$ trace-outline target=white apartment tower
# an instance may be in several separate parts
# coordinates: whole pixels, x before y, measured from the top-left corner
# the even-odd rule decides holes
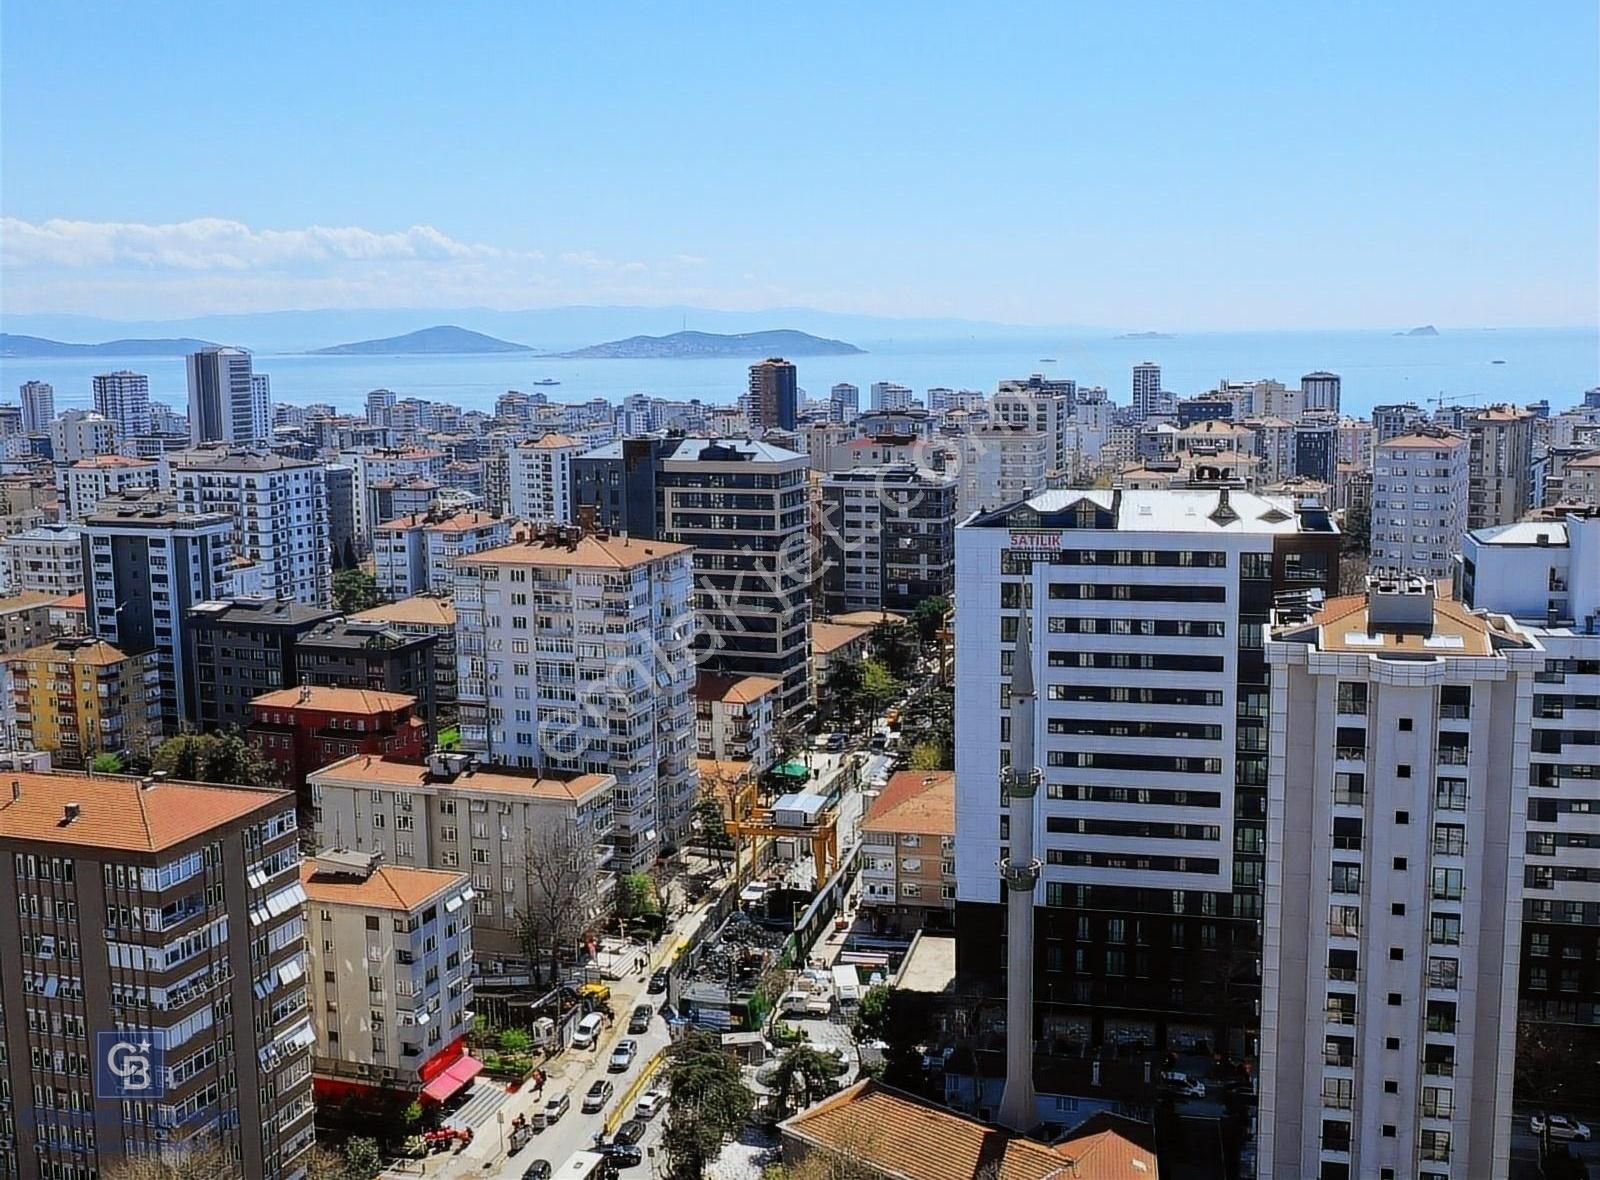
[[[1047,436],[1030,427],[1015,427],[998,424],[973,430],[962,436],[958,497],[958,514],[963,516],[981,509],[998,507],[1024,498],[1046,486],[1046,476],[1050,468],[1050,444]]]
[[[870,388],[870,407],[874,410],[903,410],[913,407],[915,395],[911,388],[892,382],[876,382]]]
[[[271,434],[269,407],[254,385],[251,353],[241,349],[221,347],[200,350],[187,358],[190,439],[196,443],[218,441],[237,446],[248,446],[268,440]]]
[[[120,440],[126,440],[147,435],[151,432],[151,416],[148,375],[123,370],[96,375],[92,378],[95,411],[114,423]]]
[[[1342,383],[1339,375],[1323,370],[1302,375],[1300,386],[1304,411],[1308,413],[1324,413],[1337,414],[1340,408],[1341,388]]]
[[[398,601],[423,593],[451,596],[454,592],[456,559],[505,544],[511,539],[510,521],[481,512],[467,511],[453,514],[437,512],[394,520],[375,529],[373,555],[376,579],[380,591],[387,600]]]
[[[567,435],[551,432],[536,440],[520,443],[509,450],[510,489],[509,502],[511,514],[521,520],[539,524],[571,524],[573,504],[572,460],[586,449],[582,443]]]
[[[226,513],[234,519],[233,547],[235,556],[253,561],[261,571],[262,592],[270,597],[321,606],[331,601],[332,585],[328,503],[322,464],[255,451],[238,451],[223,447],[200,447],[167,455],[170,483],[180,511],[192,513]]]
[[[115,423],[95,412],[84,410],[67,410],[47,424],[54,458],[57,463],[73,463],[93,456],[112,454],[116,449],[118,439]]]
[[[837,383],[830,388],[830,420],[836,422],[851,422],[860,412],[860,390],[856,385],[848,383]]]
[[[1421,431],[1391,438],[1377,445],[1374,458],[1370,523],[1370,563],[1373,569],[1414,574],[1435,580],[1452,576],[1455,558],[1467,525],[1469,452],[1468,440],[1450,433]]]
[[[1146,361],[1135,365],[1132,371],[1132,407],[1135,418],[1142,420],[1159,412],[1162,403],[1161,370],[1158,364]]]
[[[681,842],[688,834],[697,790],[694,688],[695,678],[692,550],[686,545],[553,528],[534,538],[458,559],[456,578],[458,690],[463,745],[499,764],[556,772],[616,775],[614,844],[618,869],[630,872],[651,862],[662,844]]]
[[[106,454],[56,467],[56,483],[59,495],[61,519],[65,522],[77,522],[93,511],[102,499],[133,489],[155,490],[159,483],[160,466],[155,462],[122,455]]]
[[[1258,1176],[1281,1178],[1454,1180],[1508,1175],[1524,852],[1529,792],[1529,722],[1543,654],[1534,639],[1436,594],[1423,578],[1369,578],[1367,594],[1338,598],[1275,629],[1267,654],[1272,671],[1266,890],[1262,975]]]
[[[23,432],[29,434],[44,434],[54,416],[54,393],[52,384],[31,379],[20,386],[20,396]]]

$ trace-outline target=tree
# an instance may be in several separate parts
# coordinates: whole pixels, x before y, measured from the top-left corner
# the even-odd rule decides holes
[[[915,670],[917,651],[913,630],[906,625],[899,623],[884,623],[873,628],[870,639],[875,659],[881,662],[891,676],[897,680],[905,678]]]
[[[922,1065],[922,1043],[933,1027],[932,1015],[927,998],[916,993],[896,991],[883,983],[868,989],[861,999],[852,1030],[858,1042],[882,1042],[885,1061],[883,1080],[887,1083],[915,1092],[920,1090],[926,1078]]]
[[[785,1052],[772,1075],[773,1099],[778,1119],[782,1119],[832,1093],[838,1088],[836,1059],[809,1045],[798,1045]]]
[[[170,1158],[153,1151],[144,1154],[130,1155],[102,1167],[100,1171],[101,1180],[234,1180],[238,1173],[229,1151],[214,1138],[207,1137],[178,1148]]]
[[[510,1028],[502,1031],[498,1042],[500,1051],[505,1054],[512,1055],[526,1053],[532,1048],[532,1038],[525,1030],[518,1028]]]
[[[749,1120],[754,1108],[754,1097],[744,1083],[736,1060],[722,1050],[718,1035],[694,1029],[680,1038],[670,1049],[666,1073],[670,1101],[668,1123],[662,1139],[668,1162],[668,1175],[674,1180],[700,1180],[708,1164],[720,1154],[723,1138],[738,1132]]]
[[[333,578],[333,593],[336,608],[344,614],[353,614],[379,605],[382,600],[375,578],[360,567],[337,571]]]
[[[927,644],[935,641],[943,627],[951,606],[950,600],[941,594],[921,601],[912,614],[912,623],[922,644]]]
[[[853,724],[856,716],[863,677],[863,663],[857,660],[841,660],[831,666],[827,681],[824,708],[841,724],[848,728]]]
[[[716,797],[703,793],[696,805],[702,843],[708,850],[715,853],[719,862],[725,862],[725,853],[732,851],[733,842],[726,829],[722,806]],[[702,779],[702,791],[707,784]]]
[[[347,1140],[344,1146],[345,1170],[348,1180],[374,1180],[382,1169],[383,1160],[377,1141],[371,1138],[358,1136]]]
[[[106,774],[121,774],[124,770],[124,762],[120,755],[112,753],[104,753],[95,757],[91,763],[91,770],[97,773]]]
[[[182,734],[162,742],[152,753],[151,764],[154,770],[163,771],[177,780],[237,785],[277,785],[280,781],[280,773],[275,763],[267,759],[236,730],[210,734]]]
[[[1366,504],[1357,503],[1350,506],[1344,511],[1341,530],[1341,548],[1346,553],[1358,553],[1364,556],[1370,549],[1370,536],[1371,520],[1370,509]]]
[[[921,741],[912,747],[908,761],[909,769],[919,771],[934,771],[950,769],[946,764],[944,749],[938,743],[931,741]]]
[[[618,883],[616,905],[617,914],[623,919],[656,915],[662,912],[656,882],[649,873],[635,872],[623,876]]]
[[[858,698],[874,716],[880,713],[898,696],[899,686],[884,664],[873,658],[862,663],[861,683],[857,693]]]
[[[553,972],[563,948],[574,947],[594,919],[598,898],[594,844],[588,827],[556,823],[539,831],[527,831],[525,850],[525,903],[518,913],[519,938],[534,978],[543,981],[546,966]]]

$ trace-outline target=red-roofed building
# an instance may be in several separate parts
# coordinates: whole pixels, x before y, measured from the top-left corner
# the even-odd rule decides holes
[[[955,833],[954,798],[955,775],[950,771],[902,771],[892,776],[862,822],[862,877],[861,910],[878,932],[909,935],[922,928],[947,929],[952,927],[955,903],[954,846]]]
[[[374,530],[374,559],[377,585],[387,599],[398,600],[427,592],[451,595],[455,583],[454,559],[506,544],[511,538],[509,521],[482,512],[468,511],[450,514],[435,511],[382,523]]]
[[[373,690],[305,685],[258,695],[251,703],[252,719],[246,733],[252,744],[280,768],[283,784],[298,792],[303,813],[309,815],[310,801],[306,778],[313,772],[349,756],[363,754],[420,759],[426,748],[426,726],[415,714],[416,698],[410,695]]]

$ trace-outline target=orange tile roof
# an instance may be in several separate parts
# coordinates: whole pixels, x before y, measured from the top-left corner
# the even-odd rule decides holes
[[[1381,449],[1446,449],[1466,445],[1466,440],[1458,435],[1430,435],[1415,433],[1391,438],[1376,445]]]
[[[459,532],[491,526],[502,522],[502,518],[496,517],[486,512],[464,511],[445,518],[430,520],[424,515],[410,515],[377,525],[378,531],[404,531],[414,528],[420,528],[432,532]]]
[[[1401,653],[1413,657],[1484,656],[1493,654],[1497,645],[1523,647],[1528,643],[1514,634],[1500,630],[1491,618],[1477,614],[1455,600],[1435,597],[1431,626],[1400,628],[1384,626],[1369,631],[1368,596],[1362,594],[1331,598],[1310,622],[1320,629],[1319,650],[1374,655]],[[1382,638],[1382,644],[1353,641],[1354,636]],[[1285,635],[1303,629],[1293,626],[1285,629]]]
[[[61,606],[66,600],[46,591],[23,591],[18,593],[0,598],[0,614],[48,605]],[[84,603],[84,594],[80,592],[75,596],[79,601],[80,608]]]
[[[277,690],[256,696],[251,702],[255,707],[290,709],[305,709],[372,716],[415,706],[417,702],[413,695],[374,690],[308,685]]]
[[[696,763],[703,787],[711,782],[726,784],[739,785],[752,777],[752,764],[745,760],[722,760],[697,758]]]
[[[293,805],[293,794],[285,791],[167,781],[143,789],[135,777],[54,772],[16,772],[0,775],[0,841],[31,841],[53,844],[94,846],[116,851],[159,852],[272,805]],[[66,803],[78,803],[79,817],[64,823]]]
[[[954,771],[920,771],[908,770],[893,774],[860,826],[862,831],[948,836],[955,836],[954,801]]]
[[[416,789],[439,785],[461,790],[506,794],[525,794],[547,799],[563,799],[579,802],[599,788],[614,784],[614,775],[583,774],[566,781],[552,778],[518,775],[504,768],[479,769],[470,774],[463,773],[448,781],[433,781],[425,764],[361,755],[353,755],[314,772],[309,778],[314,782],[343,782],[400,789]]]
[[[1157,1173],[1153,1128],[1134,1119],[1103,1111],[1092,1115],[1055,1142],[1053,1150],[1072,1159],[1075,1168],[1067,1174],[1110,1178],[1155,1177]]]
[[[781,689],[783,683],[778,679],[754,675],[741,677],[727,676],[709,672],[701,672],[697,677],[694,691],[695,699],[703,701],[717,701],[734,704],[748,704]]]
[[[7,658],[7,662],[49,662],[108,666],[120,663],[127,659],[126,655],[105,640],[88,640],[70,637],[63,637],[34,647]]]
[[[578,440],[566,435],[552,432],[546,434],[537,440],[520,444],[520,446],[537,449],[552,449],[566,447],[577,447],[582,445]]]
[[[997,1180],[1042,1180],[1053,1175],[1081,1180],[1159,1180],[1154,1154],[1142,1151],[1138,1167],[1114,1158],[1110,1152],[1073,1150],[1073,1143],[1054,1147],[960,1115],[871,1080],[856,1083],[781,1124],[783,1134],[813,1148],[851,1155],[891,1180],[973,1180],[980,1175]]]
[[[814,622],[812,626],[812,639],[811,646],[813,654],[829,654],[855,641],[864,639],[870,635],[870,628],[864,627],[822,622]]]
[[[692,547],[683,544],[614,536],[586,535],[569,545],[535,540],[523,540],[457,558],[457,565],[463,567],[487,564],[553,566],[572,566],[594,568],[633,569],[668,557],[689,553]]]
[[[424,594],[381,605],[352,615],[352,620],[407,624],[421,624],[448,627],[454,627],[456,620],[456,611],[452,600],[438,595]]]
[[[65,610],[86,610],[86,592],[80,591],[75,594],[55,599],[52,605]]]
[[[365,880],[320,870],[316,859],[307,859],[301,863],[301,880],[309,899],[318,903],[346,905],[368,909],[414,911],[439,894],[454,887],[465,887],[468,883],[467,876],[457,872],[380,864]]]
[[[835,624],[870,628],[886,624],[899,624],[907,622],[907,616],[895,612],[880,610],[862,610],[864,611],[849,612],[832,616],[830,621]]]

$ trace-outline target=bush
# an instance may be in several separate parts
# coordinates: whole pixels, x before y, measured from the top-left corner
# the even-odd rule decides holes
[[[512,1028],[501,1033],[498,1043],[502,1052],[508,1054],[525,1054],[532,1048],[532,1038],[525,1030]]]

